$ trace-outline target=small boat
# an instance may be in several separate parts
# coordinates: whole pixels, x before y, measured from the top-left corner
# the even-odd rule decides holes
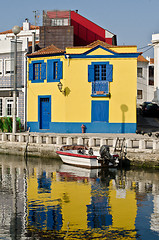
[[[92,147],[88,149],[86,146],[82,145],[63,145],[60,150],[59,150],[55,152],[59,155],[63,162],[64,163],[80,167],[89,168],[94,168],[113,167],[117,167],[119,163],[119,155],[117,154],[111,154],[109,148],[109,146],[105,145],[101,146],[101,147],[98,153],[98,151],[93,151]]]

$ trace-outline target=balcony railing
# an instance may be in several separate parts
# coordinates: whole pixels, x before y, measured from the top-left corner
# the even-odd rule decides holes
[[[95,81],[93,82],[92,83],[92,95],[105,95],[109,94],[109,82],[107,81]]]

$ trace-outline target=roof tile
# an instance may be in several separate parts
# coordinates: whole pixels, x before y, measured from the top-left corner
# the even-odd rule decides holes
[[[148,62],[146,63],[150,62],[141,55],[139,55],[137,59],[138,62]]]
[[[12,33],[12,29],[8,30],[5,31],[1,32],[0,33],[1,34],[5,34]],[[39,26],[30,25],[30,30],[34,30],[36,29],[34,28],[39,29]],[[23,29],[23,27],[19,27],[21,28],[22,31]]]
[[[53,45],[47,46],[49,47],[44,48],[32,53],[27,55],[27,56],[31,56],[44,55],[48,55],[60,53],[65,53],[65,51],[61,49],[58,48],[52,44]]]

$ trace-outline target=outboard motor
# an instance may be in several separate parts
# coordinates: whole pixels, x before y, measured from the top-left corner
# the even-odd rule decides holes
[[[106,158],[104,157],[109,158],[110,157],[110,153],[109,146],[105,145],[102,145],[99,151],[101,158]]]
[[[108,145],[102,145],[99,151],[101,160],[103,160],[104,164],[107,164],[108,165],[110,161],[113,165],[114,161],[113,157],[110,153],[110,150]]]

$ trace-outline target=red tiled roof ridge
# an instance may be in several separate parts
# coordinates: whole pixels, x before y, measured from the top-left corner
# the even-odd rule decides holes
[[[61,49],[60,49],[55,46],[55,45],[52,44],[48,46],[37,51],[27,55],[27,56],[40,55],[52,54],[59,53],[63,53],[66,51]]]
[[[97,40],[93,42],[88,45],[84,46],[73,46],[65,47],[69,49],[70,48],[90,48],[95,47],[99,45],[100,45],[106,48],[111,48],[126,47],[136,47],[136,45],[119,45],[115,46],[117,45],[112,45],[107,43],[100,40]]]
[[[97,40],[93,42],[86,46],[87,47],[94,47],[100,45],[101,45],[108,48],[109,47],[113,47],[113,45],[107,43],[100,40]]]
[[[31,25],[30,24],[30,29],[28,30],[33,30],[36,29],[34,28],[39,29],[39,26]],[[5,31],[1,32],[0,33],[1,34],[3,34],[12,33],[12,29],[8,30]],[[23,30],[23,26],[19,28],[21,29],[22,30]]]
[[[150,62],[146,59],[140,54],[137,59],[138,62],[148,62],[146,63]]]

